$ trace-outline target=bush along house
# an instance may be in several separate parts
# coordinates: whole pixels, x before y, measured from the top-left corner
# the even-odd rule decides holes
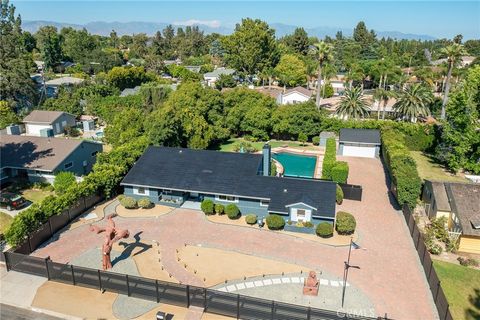
[[[210,199],[214,202],[226,205],[233,203],[238,207],[242,215],[256,214],[260,220],[271,213],[279,215],[291,223],[308,222],[315,224],[322,222],[335,223],[335,200],[336,186],[335,182],[309,179],[270,176],[271,150],[269,145],[265,145],[262,154],[233,153],[204,150],[162,147],[149,147],[124,178],[121,184],[124,188],[124,194],[138,199],[146,197],[155,203],[179,207],[186,201],[200,202],[205,199]]]

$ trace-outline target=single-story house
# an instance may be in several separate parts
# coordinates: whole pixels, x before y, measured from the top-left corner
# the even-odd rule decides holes
[[[219,79],[221,75],[231,75],[235,74],[236,70],[223,67],[220,67],[211,72],[205,73],[204,76],[204,81],[205,79],[207,85],[211,87],[215,87],[215,82]]]
[[[466,183],[457,183],[433,181],[426,180],[423,188],[422,199],[425,204],[425,210],[430,219],[434,218],[447,217],[447,228],[451,236],[458,236],[459,245],[458,250],[462,252],[480,254],[480,184]]]
[[[120,93],[120,97],[124,97],[132,95],[135,95],[139,93],[141,87],[139,86],[137,86],[133,88],[126,88]]]
[[[310,100],[313,94],[313,91],[298,86],[298,87],[293,88],[285,91],[285,92],[280,94],[277,98],[277,103],[284,105],[290,104],[301,103],[306,102]]]
[[[58,91],[59,87],[64,86],[72,86],[81,84],[85,80],[83,79],[74,77],[66,76],[67,77],[62,77],[53,79],[45,82],[45,86],[47,91],[47,96],[50,97],[55,97],[58,93]]]
[[[48,182],[52,183],[56,174],[63,171],[68,171],[72,172],[79,177],[90,172],[96,160],[97,153],[102,152],[102,144],[96,143],[91,141],[75,139],[7,135],[2,137],[0,144],[1,159],[0,160],[0,180],[2,184],[12,179],[24,178],[34,182],[39,181]]]
[[[343,74],[338,74],[326,81],[326,83],[331,85],[334,91],[334,95],[342,95],[346,88],[345,85],[345,75]],[[323,86],[325,82],[323,81],[325,80],[321,80],[321,86]],[[317,82],[315,80],[315,86]]]
[[[340,130],[338,155],[347,156],[372,158],[379,157],[380,147],[381,146],[380,131],[373,129],[348,129],[344,128]]]
[[[58,111],[34,110],[22,120],[25,125],[26,135],[33,136],[47,136],[63,134],[65,127],[72,127],[76,126],[75,116],[66,112]]]
[[[234,153],[203,150],[163,147],[149,147],[124,178],[121,184],[124,188],[124,194],[138,199],[147,196],[153,203],[176,206],[180,206],[187,200],[199,202],[204,199],[210,199],[216,203],[227,205],[232,203],[237,205],[242,215],[252,213],[257,215],[260,219],[266,217],[270,213],[281,215],[285,220],[295,222],[299,221],[317,223],[323,221],[334,223],[335,219],[335,198],[336,184],[330,181],[284,177],[270,177],[271,153],[270,145],[266,145],[263,149],[263,154]]]

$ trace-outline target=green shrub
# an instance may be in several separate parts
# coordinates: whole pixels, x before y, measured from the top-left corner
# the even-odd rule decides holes
[[[304,227],[309,228],[315,227],[314,226],[314,224],[312,222],[308,221],[307,221],[303,223]]]
[[[216,213],[220,215],[224,214],[225,209],[224,205],[217,203],[217,205],[216,203],[214,207],[215,213]]]
[[[266,218],[266,223],[269,229],[272,230],[280,230],[284,228],[285,224],[285,220],[281,216],[273,214],[269,214]]]
[[[256,223],[257,221],[257,215],[253,214],[247,214],[245,217],[245,219],[246,223],[252,225]]]
[[[275,164],[275,161],[272,160],[271,163],[270,176],[276,176],[277,174],[277,168]]]
[[[427,250],[432,254],[436,255],[440,255],[442,253],[443,249],[440,245],[434,242],[430,242],[426,244]]]
[[[151,207],[152,207],[152,203],[149,198],[145,198],[147,197],[139,199],[137,203],[140,208],[147,209]]]
[[[333,167],[331,169],[331,175],[332,181],[339,183],[347,183],[349,171],[349,167],[347,162],[341,161],[337,161]]]
[[[71,172],[59,172],[55,177],[54,182],[54,186],[56,193],[60,195],[66,192],[67,189],[74,184],[76,184],[76,179],[73,173]]]
[[[322,179],[332,180],[332,168],[335,166],[336,162],[336,143],[335,138],[327,138],[325,152],[322,165]]]
[[[240,211],[238,207],[234,204],[230,204],[225,207],[225,212],[229,218],[230,219],[236,219],[239,217]]]
[[[317,146],[320,144],[320,137],[318,136],[314,136],[312,139],[312,143]]]
[[[333,236],[333,225],[327,222],[322,222],[317,225],[316,232],[317,235],[323,238],[329,238]]]
[[[302,144],[300,145],[304,145],[307,142],[308,138],[306,134],[302,132],[298,135],[298,141]]]
[[[239,152],[241,151],[247,153],[254,153],[258,151],[258,150],[251,142],[247,141],[241,141],[234,144],[234,150],[235,152]]]
[[[126,196],[128,197],[125,197],[120,201],[121,205],[128,209],[133,209],[137,207],[137,202],[134,198],[130,197]]]
[[[327,83],[327,84],[321,87],[321,94],[323,98],[329,98],[333,96],[334,95],[334,91],[333,86],[329,83]]]
[[[201,202],[201,209],[206,215],[210,215],[214,214],[214,205],[213,201],[209,199],[206,199]]]
[[[356,226],[356,221],[353,215],[349,213],[341,211],[337,213],[336,220],[336,229],[339,234],[344,235],[349,235],[354,233]]]
[[[340,205],[341,204],[343,203],[344,195],[342,188],[337,184],[336,189],[336,203]]]
[[[479,261],[473,258],[468,258],[458,257],[457,260],[459,261],[460,265],[470,267],[468,266],[478,267],[479,265]]]
[[[117,196],[117,200],[120,201],[126,197],[124,194],[121,194]]]

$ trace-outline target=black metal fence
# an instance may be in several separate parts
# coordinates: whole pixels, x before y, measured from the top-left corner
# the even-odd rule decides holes
[[[40,245],[48,240],[57,232],[61,230],[85,211],[104,199],[101,195],[94,194],[86,197],[82,197],[68,209],[64,210],[61,214],[51,216],[46,223],[42,224],[36,231],[32,232],[22,244],[15,249],[15,253],[29,254],[36,250]]]
[[[338,183],[341,188],[344,194],[344,199],[352,200],[361,201],[362,197],[362,186],[358,185],[354,185],[348,184]]]
[[[371,320],[384,318],[373,318],[361,316],[347,315],[333,311],[295,305],[204,288],[195,286],[172,283],[140,277],[104,271],[54,262],[50,260],[7,251],[5,255],[7,270],[13,270],[47,278],[49,280],[93,289],[104,290],[142,299],[185,307],[196,306],[203,308],[205,312],[227,316],[239,319],[313,320],[346,319]]]
[[[413,241],[421,262],[430,288],[437,310],[439,314],[440,320],[453,320],[452,316],[449,309],[449,304],[441,286],[441,282],[433,266],[433,262],[425,244],[424,237],[420,231],[416,223],[412,213],[407,204],[404,204],[402,211]]]

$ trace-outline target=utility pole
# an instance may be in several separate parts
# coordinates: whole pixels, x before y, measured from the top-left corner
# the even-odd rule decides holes
[[[360,268],[361,267],[357,266],[350,265],[351,249],[352,249],[353,241],[351,237],[350,241],[349,250],[347,261],[344,261],[344,267],[343,282],[342,299],[342,303],[341,305],[343,309],[344,305],[345,295],[346,288],[346,284],[348,277],[349,268],[353,268],[360,269]]]

